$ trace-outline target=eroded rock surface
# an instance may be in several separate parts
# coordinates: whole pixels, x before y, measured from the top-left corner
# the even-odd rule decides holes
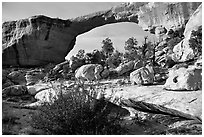
[[[76,79],[81,80],[85,80],[92,81],[101,79],[100,73],[104,70],[103,69],[102,65],[98,64],[86,64],[88,65],[84,65],[80,67],[80,68],[76,70],[75,77]]]
[[[142,85],[153,84],[154,80],[154,71],[152,66],[145,66],[147,67],[142,67],[136,70],[131,73],[130,74],[130,80],[132,83],[133,84]]]
[[[183,92],[168,91],[163,89],[165,87],[163,85],[159,85],[155,86],[140,86],[142,87],[135,86],[117,87],[113,89],[106,89],[105,94],[106,92],[106,98],[110,98],[111,95],[112,99],[113,100],[117,100],[120,105],[122,101],[127,107],[131,107],[137,110],[153,113],[167,114],[182,117],[189,119],[198,119],[196,120],[202,119],[202,97],[201,95],[202,91],[200,90],[192,92],[187,91]],[[114,95],[113,93],[114,90]]]
[[[189,3],[191,2],[184,2],[182,3],[127,3],[114,7],[110,10],[99,12],[69,20],[63,20],[56,18],[51,18],[41,15],[19,20],[17,21],[6,22],[2,24],[2,32],[3,52],[2,57],[3,61],[3,65],[22,66],[37,66],[44,65],[50,63],[58,63],[63,62],[65,57],[74,46],[77,36],[90,30],[97,27],[107,24],[121,22],[134,22],[138,24],[145,29],[160,26],[164,27],[165,29],[176,28],[183,25],[197,8],[201,3],[199,2]]]
[[[202,77],[201,72],[202,74],[202,69],[198,69],[193,66],[192,66],[188,68],[182,67],[178,69],[171,69],[169,72],[169,77],[166,81],[165,85],[165,89],[169,90],[173,90],[184,91],[189,90],[193,91],[194,90],[198,90],[202,89]]]
[[[134,61],[131,61],[123,64],[121,64],[116,68],[114,69],[117,73],[119,76],[124,74],[125,73],[130,71],[133,70],[135,64]]]
[[[174,45],[173,53],[174,51],[173,58],[175,62],[183,62],[191,60],[195,57],[195,51],[190,45],[189,41],[191,37],[191,34],[193,30],[197,31],[198,30],[201,25],[202,27],[202,6],[201,4],[198,8],[193,14],[187,23],[184,31],[184,37],[185,37],[180,43],[175,46]]]

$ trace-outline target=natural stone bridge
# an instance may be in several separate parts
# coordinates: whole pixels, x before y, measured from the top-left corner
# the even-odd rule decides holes
[[[103,11],[80,17],[73,19],[64,20],[56,18],[50,18],[42,15],[34,16],[29,18],[16,21],[7,22],[3,23],[2,28],[2,36],[3,48],[2,59],[3,65],[22,66],[22,67],[29,66],[39,66],[44,65],[50,63],[59,63],[65,60],[65,56],[73,49],[77,36],[93,29],[100,26],[113,23],[124,22],[134,22],[146,30],[151,30],[151,32],[155,32],[151,29],[159,26],[165,27],[168,31],[170,28],[175,29],[184,25],[192,14],[197,8],[201,3],[201,2],[186,3],[181,3],[131,3],[133,4],[125,3],[106,11]]]

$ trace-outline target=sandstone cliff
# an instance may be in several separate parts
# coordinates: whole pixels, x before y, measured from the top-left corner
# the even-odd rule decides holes
[[[166,28],[167,30],[171,28],[177,28],[183,26],[189,19],[192,14],[202,2],[190,2],[188,3],[136,3],[128,4],[130,3],[125,3],[116,7],[111,8],[110,10],[99,12],[69,20],[63,20],[55,18],[50,18],[42,15],[38,16],[34,16],[29,18],[16,21],[7,22],[3,23],[2,28],[2,38],[3,48],[2,59],[3,65],[22,66],[37,66],[44,65],[50,63],[59,63],[63,61],[65,57],[74,46],[75,45],[76,37],[81,34],[91,30],[91,29],[107,24],[121,22],[134,22],[140,25],[142,28],[150,30],[158,26]]]
[[[192,30],[197,31],[201,25],[202,28],[202,3],[193,14],[187,23],[184,32],[184,39],[179,43],[175,46],[174,45],[173,53],[174,51],[173,58],[175,62],[183,62],[188,61],[194,59],[196,53],[195,53],[194,49],[190,46],[190,42],[189,41],[191,37]]]

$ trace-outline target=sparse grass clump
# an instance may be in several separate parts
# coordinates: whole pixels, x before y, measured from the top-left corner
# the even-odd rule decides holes
[[[32,126],[37,129],[41,129],[47,133],[45,134],[54,135],[97,135],[125,134],[125,128],[120,125],[121,120],[119,115],[111,115],[110,109],[107,109],[107,103],[104,99],[98,100],[95,99],[89,95],[85,93],[73,88],[74,89],[70,89],[66,95],[62,95],[52,104],[45,104],[39,109],[39,113],[32,116],[33,122]]]

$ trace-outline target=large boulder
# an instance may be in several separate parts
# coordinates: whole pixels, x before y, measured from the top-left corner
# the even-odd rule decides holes
[[[202,123],[202,90],[200,90],[192,92],[184,91],[186,92],[170,91],[164,90],[163,87],[165,85],[161,85],[141,86],[133,85],[131,86],[127,85],[127,86],[111,88],[107,88],[105,91],[105,98],[111,99],[111,101],[115,102],[118,104],[133,108],[140,111],[156,114],[163,114],[182,118],[198,120],[198,122]]]
[[[51,18],[41,15],[15,21],[5,22],[2,25],[2,41],[3,49],[2,60],[3,65],[24,66],[39,66],[44,65],[50,63],[59,63],[64,61],[66,56],[74,47],[77,36],[97,27],[108,24],[122,22],[132,22],[136,23],[140,26],[145,29],[149,27],[159,26],[161,25],[168,30],[172,27],[177,27],[184,24],[189,18],[189,17],[202,2],[192,3],[188,2],[174,3],[164,3],[158,2],[153,3],[141,2],[137,2],[135,3],[124,3],[120,5],[105,11],[98,12],[84,16],[79,17],[72,19],[63,20],[58,18]]]
[[[130,74],[130,80],[132,84],[142,85],[146,85],[153,84],[154,80],[154,71],[152,66],[145,66],[147,67],[143,67],[138,69],[134,71]]]
[[[185,37],[180,43],[175,46],[174,45],[173,53],[174,51],[173,58],[175,62],[183,62],[188,61],[194,58],[196,53],[194,49],[190,46],[189,41],[191,37],[192,32],[193,30],[196,31],[198,30],[201,25],[202,27],[202,5],[200,5],[190,18],[186,25],[184,32],[184,37]]]
[[[38,82],[38,81],[43,79],[44,78],[46,74],[40,70],[30,70],[29,72],[28,70],[25,76],[26,81],[26,85],[33,85]]]
[[[123,74],[132,70],[133,70],[135,64],[134,61],[131,61],[123,64],[120,64],[117,68],[113,69],[118,73],[119,76]]]
[[[36,99],[41,102],[44,103],[52,103],[57,99],[58,99],[59,92],[53,88],[48,88],[50,89],[46,89],[39,92],[35,95],[35,99]]]
[[[27,92],[27,87],[23,85],[12,85],[14,86],[7,87],[2,90],[2,95],[3,97],[10,96],[18,96],[25,95],[29,92]]]
[[[51,85],[45,84],[41,84],[43,83],[39,84],[31,85],[27,86],[28,94],[33,95],[35,95],[39,92],[43,90],[50,89],[51,87]]]
[[[103,69],[102,65],[98,64],[89,64],[81,66],[78,70],[77,68],[75,75],[76,79],[81,80],[85,80],[92,81],[101,79],[100,73],[104,70]]]
[[[188,91],[190,90],[195,91],[193,90],[198,90],[202,89],[202,79],[201,72],[202,74],[202,69],[198,69],[193,66],[189,66],[188,68],[182,67],[178,69],[173,68],[169,70],[169,77],[166,81],[165,85],[164,86],[165,89],[170,90],[184,91],[188,90]]]
[[[26,72],[20,70],[18,71],[14,71],[8,74],[7,77],[9,79],[15,84],[18,85],[25,85],[26,84],[26,80],[25,75]]]

